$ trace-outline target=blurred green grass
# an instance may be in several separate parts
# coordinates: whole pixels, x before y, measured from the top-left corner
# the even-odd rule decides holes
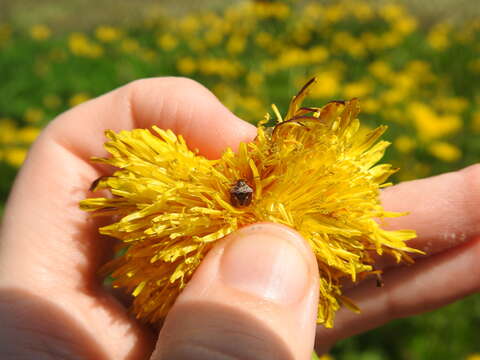
[[[399,181],[451,171],[477,162],[480,155],[480,89],[480,10],[475,1],[438,0],[433,2],[349,1],[252,3],[244,1],[233,1],[227,6],[221,1],[173,2],[147,0],[139,3],[108,0],[92,2],[76,0],[68,2],[23,0],[0,2],[0,206],[3,207],[15,175],[38,131],[58,114],[84,101],[138,78],[155,76],[178,75],[192,77],[207,86],[235,113],[252,122],[260,120],[274,102],[284,111],[291,96],[311,75],[318,75],[321,81],[311,101],[319,106],[332,99],[360,96],[363,110],[361,118],[367,127],[387,123],[390,128],[386,136],[393,144],[385,159],[402,169],[394,180]],[[480,345],[475,338],[480,329],[480,298],[476,295],[435,312],[409,319],[397,320],[377,330],[343,341],[332,350],[335,359],[463,359],[469,354],[480,352]]]

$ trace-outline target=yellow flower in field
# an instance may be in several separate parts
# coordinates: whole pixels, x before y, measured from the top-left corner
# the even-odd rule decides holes
[[[480,360],[480,353],[474,353],[469,355],[464,359],[467,360]]]
[[[210,30],[205,33],[205,43],[209,45],[210,46],[214,46],[218,45],[222,42],[223,38],[223,35],[221,31],[217,30],[213,29],[215,30]]]
[[[334,4],[326,5],[323,11],[323,16],[326,22],[331,24],[336,23],[340,21],[345,18],[346,14],[346,10],[344,5],[340,3],[338,4],[332,3]]]
[[[241,99],[240,103],[243,108],[247,109],[250,113],[254,114],[258,114],[258,112],[265,108],[263,103],[256,97],[252,96],[246,96]]]
[[[373,18],[374,14],[374,12],[373,8],[370,3],[362,1],[356,0],[357,1],[353,1],[350,5],[351,13],[360,21],[367,21]]]
[[[416,85],[417,78],[413,77],[409,74],[405,72],[399,72],[401,73],[396,73],[391,76],[390,81],[394,87],[400,91],[407,93],[414,89],[417,84]]]
[[[140,46],[139,42],[135,39],[130,38],[126,38],[121,41],[120,46],[122,51],[128,54],[131,54],[136,52],[140,50],[141,47]]]
[[[411,230],[391,231],[381,229],[376,219],[402,215],[385,211],[380,204],[379,193],[389,175],[397,171],[387,164],[377,165],[388,145],[385,141],[377,141],[385,130],[383,126],[362,135],[357,135],[359,106],[357,100],[330,103],[321,108],[300,106],[314,81],[310,81],[292,101],[284,120],[275,107],[278,124],[273,128],[264,127],[265,122],[260,123],[256,139],[252,143],[240,145],[238,154],[228,148],[219,160],[209,160],[190,150],[181,136],[158,128],[105,133],[108,139],[105,148],[112,154],[112,158],[95,158],[97,162],[109,164],[119,169],[111,176],[100,178],[92,184],[94,190],[109,189],[114,197],[85,199],[80,207],[97,215],[111,215],[117,221],[100,229],[100,233],[118,238],[124,254],[105,265],[104,272],[112,274],[114,286],[123,288],[134,296],[133,309],[137,317],[150,322],[156,322],[164,317],[204,257],[218,240],[245,225],[263,221],[280,223],[298,230],[309,243],[318,261],[320,276],[320,298],[317,321],[329,327],[333,326],[334,315],[342,303],[351,308],[358,310],[342,293],[341,282],[346,279],[356,281],[365,276],[375,274],[373,253],[391,255],[398,261],[412,261],[407,252],[415,251],[404,243],[416,235]]]
[[[450,35],[451,25],[444,23],[440,23],[433,27],[427,36],[427,40],[430,46],[434,49],[440,51],[444,50],[450,45],[450,41],[449,37]]]
[[[453,134],[462,128],[462,120],[456,115],[444,115],[442,116],[433,111],[428,105],[417,102],[413,102],[407,107],[407,112],[413,121],[417,129],[420,138],[425,141],[436,139],[444,136]]]
[[[195,72],[197,68],[196,62],[190,57],[186,57],[179,59],[176,64],[176,66],[181,75],[189,75]]]
[[[16,130],[16,126],[14,121],[8,118],[0,118],[0,144],[7,144],[11,143],[15,140]]]
[[[429,151],[432,155],[445,162],[453,162],[457,161],[461,158],[462,154],[459,148],[447,142],[438,141],[431,144],[428,148]]]
[[[408,77],[415,80],[419,83],[429,83],[434,80],[434,76],[431,70],[431,65],[425,61],[417,60],[411,60],[405,67],[403,74]]]
[[[23,163],[25,159],[27,154],[27,150],[24,148],[16,147],[12,147],[14,148],[8,148],[4,150],[3,157],[7,163],[15,167],[20,167]]]
[[[362,99],[362,107],[365,112],[372,114],[377,112],[380,108],[381,107],[381,103],[376,99],[369,97],[365,99]]]
[[[317,2],[307,2],[302,8],[302,12],[300,17],[302,20],[306,20],[310,23],[314,23],[318,21],[322,15],[324,11],[324,5],[320,4]]]
[[[380,96],[380,100],[389,106],[400,103],[404,101],[407,95],[406,91],[400,88],[396,87],[394,87],[383,92]]]
[[[178,41],[176,37],[169,33],[166,33],[158,37],[157,42],[158,46],[164,50],[166,51],[170,51],[176,48],[178,44]]]
[[[40,129],[36,127],[28,126],[22,128],[17,130],[16,135],[16,140],[21,143],[26,144],[28,145],[33,143],[40,133]]]
[[[11,36],[12,30],[11,31],[11,26],[7,24],[0,24],[0,45],[1,45],[9,40]]]
[[[373,82],[369,79],[362,79],[362,80],[345,85],[343,90],[344,98],[347,98],[364,97],[368,95],[373,91],[374,87],[374,86]]]
[[[86,35],[81,33],[76,32],[69,35],[69,48],[72,53],[77,56],[85,57],[90,58],[97,58],[103,55],[103,48],[99,45],[91,41]]]
[[[259,31],[255,36],[254,40],[257,45],[263,48],[268,48],[274,40],[272,35],[270,33],[263,31]]]
[[[380,37],[380,43],[382,44],[382,48],[391,48],[396,46],[400,44],[403,38],[403,35],[397,32],[393,31],[388,31],[390,32],[384,32]]]
[[[59,96],[52,94],[47,94],[49,95],[45,95],[43,99],[43,103],[46,107],[50,109],[54,109],[58,108],[61,104],[62,102]]]
[[[246,44],[245,37],[244,37],[237,35],[232,35],[229,39],[226,46],[227,52],[231,54],[237,54],[242,53],[245,49]]]
[[[348,32],[341,31],[335,33],[333,37],[333,45],[335,49],[342,50],[354,57],[361,57],[365,55],[365,48],[363,44],[359,40],[355,38]]]
[[[180,20],[179,25],[180,30],[185,33],[185,34],[190,35],[194,33],[199,29],[200,25],[199,18],[195,16],[191,15],[189,15]]]
[[[221,58],[209,57],[211,58],[203,58],[199,60],[198,65],[198,69],[202,74],[207,75],[216,75],[227,78],[235,78],[239,76],[242,70],[241,65],[235,61]]]
[[[30,28],[30,33],[31,37],[35,40],[42,41],[48,39],[51,35],[51,30],[48,26],[39,24],[41,25],[35,25]]]
[[[303,27],[295,29],[292,33],[292,36],[296,43],[300,45],[305,45],[313,38],[309,29],[304,27]]]
[[[119,29],[115,27],[111,26],[98,26],[95,31],[95,35],[98,40],[102,42],[109,43],[117,40],[121,37],[122,33],[123,32]]]
[[[247,83],[249,86],[250,87],[255,89],[262,85],[262,84],[264,81],[264,76],[262,73],[253,71],[251,72],[249,72],[246,78]]]
[[[396,3],[386,3],[379,11],[380,15],[386,20],[392,22],[400,19],[406,17],[406,12],[404,6],[401,5]]]
[[[366,31],[360,35],[360,40],[364,45],[367,49],[374,50],[383,49],[384,46],[381,41],[381,37],[374,33]]]
[[[393,73],[391,68],[389,64],[386,62],[381,60],[377,60],[377,61],[372,62],[368,67],[369,72],[374,76],[383,81],[386,81],[390,79]]]
[[[467,109],[469,105],[469,103],[467,99],[460,97],[439,97],[433,101],[434,106],[438,109],[444,111],[448,113],[461,113]]]
[[[33,107],[34,108],[28,108],[25,113],[24,116],[25,121],[29,122],[30,123],[37,123],[44,119],[44,113],[42,109],[37,108]]]
[[[399,152],[404,153],[409,153],[415,148],[416,144],[416,143],[415,139],[409,136],[403,135],[401,135],[396,138],[393,143],[395,147]]]
[[[272,18],[285,19],[290,15],[290,10],[289,5],[281,2],[254,2],[252,5],[252,11],[253,15],[259,18]]]
[[[341,76],[339,72],[329,71],[327,72],[319,73],[317,77],[318,81],[318,85],[311,90],[311,94],[312,98],[331,98],[338,94],[340,88],[340,84]]]
[[[393,30],[403,35],[407,35],[411,33],[417,28],[418,24],[417,20],[414,18],[410,16],[406,16],[398,19],[393,22],[392,25]]]
[[[157,54],[155,51],[148,49],[144,49],[139,53],[139,57],[145,61],[148,62],[152,62],[157,58]]]
[[[285,3],[279,1],[271,4],[272,7],[273,5],[273,16],[279,19],[286,19],[290,14],[290,7]]]
[[[74,95],[69,99],[69,103],[70,107],[73,107],[78,105],[89,100],[92,97],[86,93],[85,93],[81,92],[83,93],[78,93]]]

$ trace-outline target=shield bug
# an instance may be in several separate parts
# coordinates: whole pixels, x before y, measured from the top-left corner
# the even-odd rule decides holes
[[[230,202],[233,206],[238,207],[243,207],[247,206],[251,203],[253,195],[253,190],[247,183],[245,179],[238,179],[235,183],[230,190]]]

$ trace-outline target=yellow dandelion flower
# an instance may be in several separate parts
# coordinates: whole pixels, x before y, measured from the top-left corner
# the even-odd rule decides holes
[[[362,107],[364,112],[371,114],[376,113],[381,107],[381,102],[374,98],[366,98],[362,103]]]
[[[139,51],[141,47],[139,42],[135,39],[129,38],[125,38],[127,39],[123,39],[120,45],[121,50],[126,53],[129,54],[135,53],[135,52]]]
[[[262,85],[264,81],[264,76],[262,73],[254,71],[250,71],[246,77],[246,81],[250,88],[251,87],[252,89],[256,89]]]
[[[206,32],[204,38],[205,39],[205,43],[210,46],[215,46],[219,45],[222,41],[223,40],[223,36],[222,32],[216,29],[214,29]]]
[[[42,101],[45,106],[46,107],[50,109],[54,109],[58,108],[61,104],[62,102],[61,98],[57,95],[53,94],[48,94],[44,96]]]
[[[19,147],[14,147],[12,148],[8,148],[4,150],[4,152],[3,156],[6,162],[16,168],[20,167],[23,163],[26,157],[27,153],[27,149]]]
[[[176,48],[178,44],[178,41],[176,37],[169,33],[164,33],[166,34],[163,34],[157,38],[157,43],[159,47],[166,51],[170,51]]]
[[[374,89],[374,84],[371,80],[367,78],[368,79],[363,79],[359,81],[350,83],[344,86],[343,92],[346,98],[363,97],[364,97],[370,94]]]
[[[462,128],[463,124],[462,120],[459,116],[451,114],[441,116],[426,104],[418,102],[413,102],[407,106],[407,114],[413,121],[417,129],[419,138],[422,140],[427,141],[440,138],[449,135],[451,135],[457,132]]]
[[[99,215],[113,215],[118,221],[101,228],[99,233],[119,238],[122,255],[107,263],[102,270],[113,277],[114,286],[123,288],[134,296],[133,310],[137,317],[149,322],[156,322],[164,317],[204,257],[219,239],[248,224],[265,221],[284,224],[297,230],[309,243],[317,259],[320,276],[320,298],[317,322],[333,327],[334,315],[342,304],[358,311],[353,303],[342,295],[341,281],[348,278],[355,282],[368,275],[376,275],[373,253],[391,255],[398,261],[412,261],[407,252],[417,251],[407,246],[406,241],[416,236],[411,230],[389,231],[382,229],[376,219],[402,215],[385,211],[380,204],[379,189],[390,184],[384,182],[395,170],[388,164],[377,165],[389,143],[385,141],[377,141],[386,128],[382,126],[363,135],[357,134],[360,124],[358,119],[359,105],[357,100],[332,102],[323,107],[301,107],[302,101],[314,82],[313,78],[291,102],[287,113],[283,120],[275,106],[278,124],[273,128],[265,128],[268,115],[259,125],[256,139],[251,143],[241,144],[237,153],[228,148],[219,160],[209,160],[190,150],[182,136],[157,127],[118,132],[108,131],[105,147],[113,157],[93,159],[98,162],[112,165],[119,169],[113,175],[97,179],[92,185],[92,190],[109,189],[115,197],[86,199],[79,204],[83,210]]]
[[[9,144],[13,142],[14,142],[17,128],[15,123],[12,119],[6,118],[0,118],[0,144]]]
[[[442,141],[436,141],[429,146],[428,149],[431,154],[437,158],[445,162],[453,162],[457,161],[462,157],[462,153],[460,149],[454,145],[450,143]]]
[[[409,153],[416,147],[416,143],[415,139],[409,136],[403,135],[397,137],[394,141],[394,145],[397,150],[402,153]]]
[[[40,24],[39,25],[35,25],[30,28],[30,34],[33,39],[38,41],[42,41],[48,39],[51,35],[51,30],[48,26]]]
[[[16,137],[17,141],[24,144],[32,144],[38,136],[40,132],[41,129],[34,127],[30,126],[26,126],[17,130]]]
[[[78,93],[74,95],[69,99],[69,103],[70,107],[73,107],[78,105],[89,100],[91,97],[86,93],[85,93],[81,92],[83,93]]]
[[[326,72],[319,73],[318,77],[319,81],[319,85],[314,88],[311,93],[313,98],[329,98],[333,97],[338,93],[340,89],[340,85],[341,75],[339,72],[333,71],[324,71]]]
[[[383,81],[387,80],[392,76],[393,72],[390,66],[387,62],[381,60],[377,60],[369,65],[368,68],[370,73],[377,78]]]
[[[24,118],[27,122],[32,123],[37,123],[44,119],[44,113],[42,109],[33,107],[35,108],[29,108],[25,111]]]
[[[236,54],[241,53],[245,50],[246,42],[246,38],[238,35],[232,35],[229,39],[226,45],[227,52],[231,54]]]
[[[12,30],[10,25],[8,24],[0,24],[0,45],[1,45],[9,40],[11,36]]]
[[[450,40],[449,38],[451,29],[451,25],[446,23],[439,23],[431,29],[427,37],[427,41],[432,48],[436,50],[441,51],[445,50],[450,44]]]
[[[77,56],[85,57],[90,58],[97,58],[103,55],[103,48],[99,45],[91,41],[85,34],[76,32],[71,34],[70,35],[68,41],[69,48],[72,53]]]
[[[98,26],[95,30],[95,35],[98,40],[105,43],[109,43],[118,40],[122,35],[122,31],[116,27],[103,25],[102,26]]]
[[[189,75],[196,71],[197,67],[197,65],[193,58],[189,57],[183,57],[185,58],[180,58],[177,62],[176,66],[178,70],[180,73],[185,75]]]

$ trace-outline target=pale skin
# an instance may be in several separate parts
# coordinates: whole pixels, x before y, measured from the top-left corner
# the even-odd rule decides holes
[[[93,220],[78,208],[78,202],[91,194],[87,191],[92,181],[112,170],[90,163],[90,156],[105,156],[103,133],[105,129],[119,130],[157,126],[183,134],[190,146],[210,158],[218,157],[226,147],[236,148],[239,143],[252,140],[256,134],[255,127],[235,117],[205,88],[191,80],[180,78],[157,78],[137,81],[81,105],[61,115],[46,128],[33,146],[16,180],[7,204],[0,236],[0,358],[5,359],[267,359],[309,359],[314,344],[319,353],[327,351],[336,341],[381,325],[395,318],[409,316],[440,307],[478,291],[480,287],[480,209],[480,165],[431,178],[403,183],[382,191],[381,198],[386,210],[410,211],[410,215],[390,220],[384,225],[392,229],[409,228],[418,231],[418,237],[409,244],[426,251],[427,256],[418,256],[415,265],[406,266],[379,259],[385,269],[383,288],[376,288],[374,278],[348,288],[345,292],[363,311],[360,315],[344,309],[338,312],[334,329],[326,329],[315,322],[318,297],[318,274],[314,257],[303,239],[293,231],[279,225],[261,224],[248,227],[224,239],[211,251],[171,310],[159,335],[133,318],[123,303],[102,285],[97,275],[98,266],[112,255],[111,240],[98,237],[97,229],[102,220]],[[255,250],[242,239],[252,237],[257,241]]]

